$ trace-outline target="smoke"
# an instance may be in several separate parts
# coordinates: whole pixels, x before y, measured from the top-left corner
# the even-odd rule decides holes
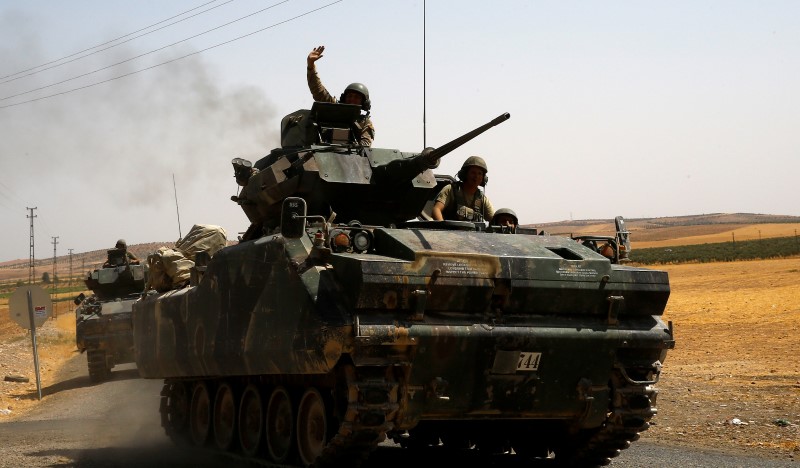
[[[276,133],[269,131],[269,124],[275,115],[262,91],[251,87],[222,89],[216,84],[214,73],[198,55],[119,80],[45,100],[1,110],[0,123],[15,126],[17,131],[4,136],[4,146],[10,154],[25,154],[10,168],[15,173],[34,178],[53,176],[96,187],[113,188],[102,193],[118,203],[134,203],[149,206],[172,197],[171,174],[192,174],[183,178],[184,190],[194,191],[214,180],[231,158],[240,154],[263,154]]]
[[[175,176],[184,224],[201,223],[226,224],[215,212],[244,219],[239,209],[228,200],[235,190],[230,160],[235,157],[257,159],[279,144],[276,113],[263,90],[250,86],[222,87],[218,74],[201,53],[116,80],[38,101],[0,109],[0,172],[18,204],[12,210],[24,215],[24,203],[40,207],[39,218],[48,218],[49,235],[60,235],[79,251],[101,248],[117,237],[126,237],[131,242],[150,242],[175,238],[175,201],[172,181]],[[4,64],[1,77],[53,59],[41,53],[41,47],[28,18],[7,11],[0,19],[0,26],[11,39],[0,44],[0,63]],[[0,84],[0,99],[73,77],[144,53],[125,46],[31,76]],[[158,53],[72,81],[13,98],[0,100],[0,107],[78,88],[159,64],[195,52],[189,47]],[[75,227],[74,218],[90,212],[105,218],[89,231]],[[21,245],[12,247],[16,253],[0,252],[0,258],[22,258],[28,247]],[[104,230],[101,225],[117,224],[120,228]],[[189,219],[203,212],[207,219]],[[210,208],[209,203],[220,203],[220,209]],[[20,232],[27,229],[21,216]],[[88,244],[84,246],[76,245],[77,238]]]

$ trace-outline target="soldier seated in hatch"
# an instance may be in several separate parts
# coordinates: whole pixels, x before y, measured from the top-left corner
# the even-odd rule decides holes
[[[483,158],[476,156],[470,156],[463,164],[457,175],[458,181],[443,187],[437,196],[432,211],[433,219],[438,220],[452,220],[484,222],[493,218],[494,211],[490,201],[480,187],[486,186],[488,168]]]
[[[359,105],[366,114],[361,115],[355,123],[357,132],[356,138],[362,146],[371,146],[375,136],[375,128],[369,116],[369,112],[371,107],[371,102],[369,98],[369,92],[366,86],[360,83],[351,83],[344,91],[338,100],[330,94],[321,82],[316,70],[315,62],[320,59],[325,48],[324,46],[320,46],[313,49],[309,54],[307,58],[307,78],[309,89],[315,101],[335,103],[338,102],[349,104]]]
[[[104,263],[103,268],[122,266],[129,264],[136,265],[140,263],[138,258],[132,253],[127,250],[127,245],[125,239],[119,239],[116,244],[114,249],[110,249],[108,252],[108,257],[106,262]]]
[[[514,229],[518,226],[518,219],[514,211],[508,208],[502,208],[495,211],[494,215],[489,225],[495,226],[506,227]]]

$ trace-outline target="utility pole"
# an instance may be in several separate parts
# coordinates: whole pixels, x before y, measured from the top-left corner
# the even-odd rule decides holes
[[[73,258],[73,250],[75,249],[70,248],[68,249],[69,257],[69,270],[68,287],[71,287],[71,284],[73,269],[72,270],[73,264],[72,262]]]
[[[29,258],[29,284],[33,284],[35,281],[35,267],[34,244],[34,218],[38,216],[33,214],[33,210],[37,209],[37,207],[31,208],[27,207],[25,208],[30,211],[30,215],[26,215],[30,220],[30,235]]]
[[[68,287],[71,291],[71,284],[73,272],[73,267],[72,269],[73,263],[72,264],[73,256],[73,250],[74,249],[70,248],[68,249],[69,253],[69,270]],[[72,303],[68,301],[68,312],[72,313]]]
[[[53,267],[52,286],[52,290],[53,306],[54,318],[58,318],[57,311],[57,301],[55,300],[56,296],[56,262],[57,264],[56,249],[58,236],[54,236],[56,237],[52,237],[53,251]]]

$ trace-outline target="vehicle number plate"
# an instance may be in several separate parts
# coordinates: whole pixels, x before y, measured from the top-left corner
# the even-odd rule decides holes
[[[517,371],[534,371],[538,370],[539,365],[541,358],[542,353],[538,352],[520,352],[520,354],[517,366]]]

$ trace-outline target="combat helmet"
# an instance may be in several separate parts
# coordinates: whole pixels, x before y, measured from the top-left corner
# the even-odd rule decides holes
[[[116,243],[115,248],[120,249],[126,249],[127,247],[126,241],[123,239],[119,239]]]
[[[483,185],[485,186],[488,181],[488,177],[486,175],[488,172],[488,167],[484,159],[478,156],[469,156],[464,162],[461,168],[457,174],[459,180],[464,181],[466,178],[469,167],[477,167],[483,170],[484,176]]]
[[[344,102],[344,98],[348,91],[352,91],[361,94],[364,98],[362,102],[362,109],[365,111],[369,111],[371,107],[371,102],[369,98],[369,92],[367,88],[364,84],[360,83],[352,83],[348,85],[342,93],[339,100],[340,102]]]
[[[519,225],[518,218],[516,214],[512,209],[506,208],[502,208],[495,211],[490,224],[492,225],[496,225],[496,220],[499,215],[507,215],[513,217],[514,225],[517,226]]]

